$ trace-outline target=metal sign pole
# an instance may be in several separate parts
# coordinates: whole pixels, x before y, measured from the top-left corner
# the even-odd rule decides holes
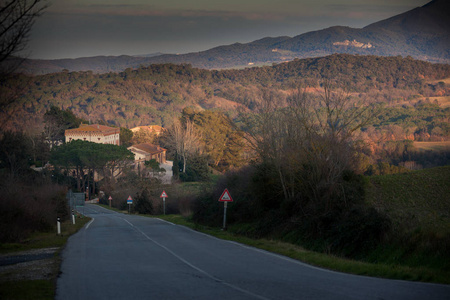
[[[226,230],[226,219],[227,205],[227,201],[224,201],[224,209],[223,224],[223,230]]]
[[[165,203],[166,198],[168,197],[165,191],[163,189],[162,195],[161,193],[160,198],[164,199],[163,200],[163,212],[164,216],[166,214]]]
[[[163,197],[163,208],[164,216],[166,213],[165,202],[166,198],[167,197]]]

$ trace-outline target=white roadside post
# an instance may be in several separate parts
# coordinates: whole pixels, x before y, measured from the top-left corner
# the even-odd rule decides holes
[[[162,195],[161,193],[160,198],[164,199],[163,200],[163,211],[164,215],[166,214],[165,203],[166,198],[168,197],[165,191],[163,189]]]
[[[61,228],[60,219],[58,216],[57,221],[57,234],[60,235],[61,235]]]
[[[131,214],[131,206],[133,203],[133,201],[130,195],[127,200],[127,203],[129,207],[129,214]]]
[[[233,199],[232,199],[230,194],[228,190],[226,188],[219,199],[220,202],[224,202],[224,208],[223,225],[223,229],[221,230],[226,230],[226,221],[227,203],[229,202],[233,202]]]
[[[75,216],[73,208],[72,211],[72,223],[75,224]]]
[[[109,201],[109,207],[111,207],[112,199],[112,198],[110,195],[108,199]]]

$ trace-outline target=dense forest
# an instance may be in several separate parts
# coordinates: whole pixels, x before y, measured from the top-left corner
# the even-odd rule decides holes
[[[238,108],[251,112],[261,100],[263,94],[269,93],[278,107],[286,106],[286,98],[297,88],[307,88],[312,93],[321,93],[323,81],[330,79],[338,82],[340,87],[351,93],[352,97],[367,101],[374,101],[383,105],[380,116],[373,125],[377,129],[393,129],[387,127],[395,125],[401,128],[402,139],[407,138],[421,140],[447,140],[449,135],[449,110],[446,104],[450,91],[446,78],[450,78],[450,66],[445,64],[433,64],[408,58],[396,57],[359,56],[343,54],[337,54],[321,58],[297,59],[291,62],[264,67],[259,67],[236,70],[204,70],[185,65],[165,64],[126,70],[120,73],[96,74],[89,72],[65,72],[36,76],[19,75],[2,85],[4,93],[16,95],[17,99],[8,112],[2,112],[2,120],[10,116],[5,128],[29,129],[43,127],[42,116],[53,106],[70,110],[81,118],[93,121],[101,120],[110,125],[130,128],[139,125],[156,124],[168,127],[186,106],[197,110],[220,109],[236,120]]]

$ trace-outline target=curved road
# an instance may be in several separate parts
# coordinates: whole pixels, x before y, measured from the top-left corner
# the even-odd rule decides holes
[[[57,282],[56,299],[221,299],[409,299],[450,299],[450,286],[443,285],[390,280],[351,275],[316,268],[291,259],[229,241],[220,240],[162,220],[116,213],[95,205],[87,205],[84,212],[94,219],[75,235],[70,238],[63,252],[62,272]]]

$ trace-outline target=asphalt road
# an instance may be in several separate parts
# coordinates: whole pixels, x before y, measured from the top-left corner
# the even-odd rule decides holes
[[[192,230],[157,219],[119,214],[94,205],[87,205],[84,212],[94,219],[75,235],[70,238],[63,253],[62,272],[57,282],[57,299],[234,299],[415,299],[450,299],[450,285],[442,285],[382,279],[351,275],[316,268],[291,259],[236,243],[217,239]]]

